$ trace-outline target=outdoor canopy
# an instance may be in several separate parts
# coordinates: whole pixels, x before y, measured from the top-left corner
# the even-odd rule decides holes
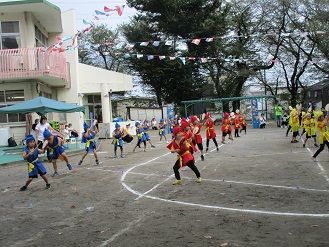
[[[43,115],[50,112],[66,113],[79,112],[84,112],[84,106],[80,106],[63,102],[58,101],[43,97],[38,97],[24,102],[9,106],[8,107],[0,108],[0,114],[10,114],[19,113],[23,114],[32,113],[38,113],[39,115]]]

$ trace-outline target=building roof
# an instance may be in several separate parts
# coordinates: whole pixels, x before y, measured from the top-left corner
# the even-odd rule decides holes
[[[63,32],[62,26],[61,13],[60,8],[45,0],[14,0],[8,1],[0,0],[0,8],[2,13],[12,13],[31,12],[48,32]]]
[[[324,79],[324,80],[318,83],[312,85],[311,88],[313,90],[321,90],[327,87],[329,87],[329,79]]]

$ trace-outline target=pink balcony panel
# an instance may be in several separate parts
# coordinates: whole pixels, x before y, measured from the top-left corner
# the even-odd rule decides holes
[[[47,52],[43,52],[41,48],[23,48],[21,49],[16,49],[0,50],[0,80],[27,79],[39,79],[43,80],[47,82],[53,86],[62,86],[61,84],[68,88],[70,87],[69,71],[69,67],[67,62],[65,58],[62,53],[54,52],[49,53]]]

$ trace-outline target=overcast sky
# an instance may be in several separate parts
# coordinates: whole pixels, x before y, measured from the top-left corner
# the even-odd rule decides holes
[[[116,29],[117,25],[129,22],[129,18],[137,12],[133,9],[128,7],[125,0],[109,0],[105,1],[99,0],[101,1],[81,0],[47,0],[51,3],[59,7],[62,12],[66,11],[70,9],[75,9],[77,18],[77,25],[78,29],[82,29],[87,26],[83,23],[83,19],[87,21],[93,21],[93,17],[95,16],[95,10],[104,12],[104,6],[112,9],[116,6],[126,5],[121,16],[118,15],[117,12],[109,12],[110,16],[107,17],[99,16],[102,19],[94,22],[107,24],[111,29]]]

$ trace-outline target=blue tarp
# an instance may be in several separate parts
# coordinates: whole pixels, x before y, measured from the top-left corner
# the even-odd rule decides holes
[[[19,113],[23,114],[32,113],[38,113],[39,115],[43,115],[50,112],[68,113],[75,112],[84,112],[84,106],[80,106],[63,102],[58,101],[43,97],[39,97],[20,103],[10,106],[2,108],[0,108],[0,114],[10,114]]]

